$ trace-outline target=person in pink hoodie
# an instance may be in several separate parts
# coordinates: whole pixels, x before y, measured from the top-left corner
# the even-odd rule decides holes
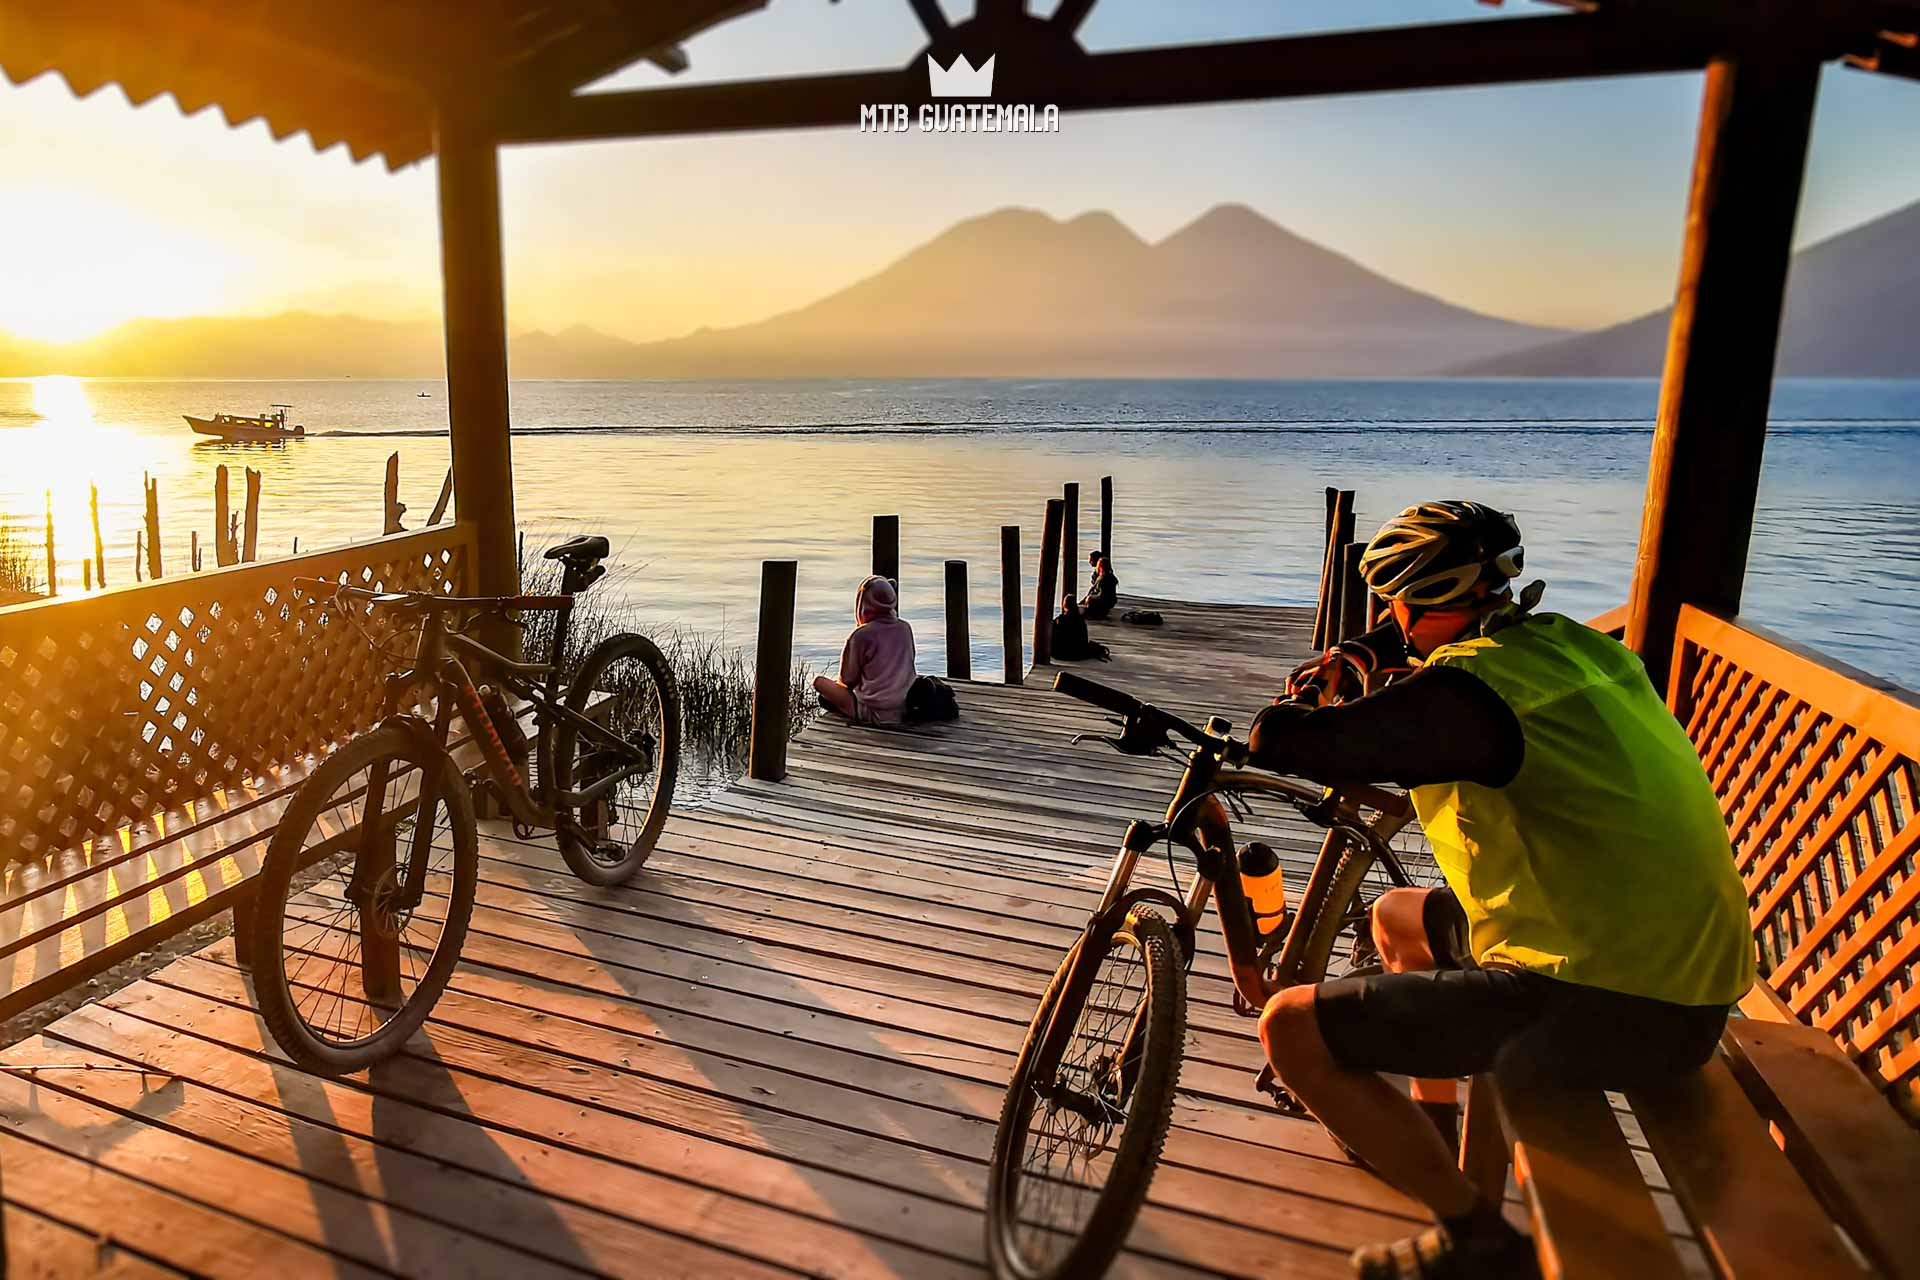
[[[856,626],[843,649],[838,680],[824,675],[815,678],[814,687],[824,706],[856,722],[883,725],[899,723],[909,689],[916,679],[914,638],[910,625],[897,615],[897,590],[886,577],[875,575],[864,579],[857,590],[855,606]]]

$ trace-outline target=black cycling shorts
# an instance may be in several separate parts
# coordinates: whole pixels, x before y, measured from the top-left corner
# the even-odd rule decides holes
[[[1698,1068],[1712,1056],[1728,1018],[1727,1006],[1687,1006],[1588,987],[1510,968],[1457,967],[1464,958],[1464,914],[1450,892],[1435,889],[1426,902],[1425,923],[1436,962],[1451,966],[1429,971],[1338,979],[1318,986],[1315,997],[1316,1022],[1334,1060],[1345,1069],[1434,1078],[1461,1077],[1496,1069],[1515,1083],[1622,1089]]]

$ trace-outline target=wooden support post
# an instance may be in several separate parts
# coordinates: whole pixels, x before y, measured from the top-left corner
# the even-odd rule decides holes
[[[386,464],[383,492],[383,534],[393,534],[405,531],[402,519],[407,506],[398,498],[399,476],[399,452],[390,454]]]
[[[872,574],[885,577],[894,584],[897,593],[899,586],[900,566],[900,525],[898,515],[875,515],[872,520]]]
[[[107,584],[105,569],[104,546],[100,528],[97,484],[90,483],[90,515],[93,536],[94,580],[103,589]]]
[[[94,562],[91,558],[83,560],[83,589],[90,592],[93,588],[94,574],[93,575]]]
[[[229,469],[224,463],[216,467],[214,486],[215,518],[214,532],[216,564],[223,567],[236,563],[237,555],[232,548],[229,537],[230,517],[229,484],[230,480]]]
[[[1113,511],[1113,476],[1104,476],[1101,481],[1101,519],[1099,548],[1103,558],[1111,557],[1111,546]]]
[[[780,782],[786,775],[787,748],[791,733],[792,646],[797,572],[797,561],[763,561],[756,657],[756,673],[751,712],[749,777],[758,780]]]
[[[1077,482],[1065,483],[1063,495],[1062,564],[1062,595],[1078,598],[1079,552],[1078,524],[1079,502],[1079,486]]]
[[[49,487],[45,496],[45,551],[47,578],[47,594],[49,598],[57,596],[57,566],[55,546],[55,532],[51,491]]]
[[[965,560],[947,560],[945,564],[945,603],[947,672],[950,679],[971,680],[971,648],[968,591],[968,566]]]
[[[202,562],[197,529],[192,529],[190,533],[190,564],[193,572],[199,572],[202,567]]]
[[[246,489],[245,510],[243,529],[243,542],[239,549],[239,559],[247,563],[257,559],[258,522],[262,484],[262,473],[251,468],[245,468]]]
[[[1770,49],[1714,60],[1707,69],[1682,261],[1664,372],[1626,634],[1658,688],[1665,690],[1679,611],[1684,602],[1730,617],[1740,604],[1757,492],[1783,300],[1820,69],[1806,49]]]
[[[443,107],[435,122],[451,449],[457,518],[473,525],[475,542],[468,578],[461,589],[478,595],[503,596],[519,592],[520,574],[516,561],[497,142],[477,119]],[[503,621],[484,627],[481,638],[511,658],[520,654],[519,630]]]
[[[1003,683],[1017,685],[1023,682],[1025,662],[1021,607],[1021,538],[1019,525],[1004,525],[1001,529],[1001,596],[1003,656]]]
[[[1033,635],[1033,662],[1036,667],[1051,664],[1051,624],[1060,601],[1056,586],[1060,540],[1065,506],[1061,499],[1051,499],[1047,502],[1043,527]]]
[[[156,480],[143,474],[143,482],[145,489],[145,541],[147,574],[150,579],[157,580],[163,576],[159,512]]]
[[[139,529],[136,533],[136,546],[134,552],[134,571],[136,583],[144,580],[142,570],[144,551],[144,531]]]

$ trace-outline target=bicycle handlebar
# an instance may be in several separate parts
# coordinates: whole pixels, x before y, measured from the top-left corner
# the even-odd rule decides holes
[[[1054,690],[1120,715],[1130,723],[1138,722],[1154,729],[1171,730],[1199,745],[1218,745],[1221,740],[1177,716],[1134,698],[1122,691],[1070,672],[1061,672],[1055,677]]]

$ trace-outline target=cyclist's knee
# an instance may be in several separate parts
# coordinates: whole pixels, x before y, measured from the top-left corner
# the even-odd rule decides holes
[[[1388,890],[1375,902],[1370,915],[1372,939],[1385,968],[1390,972],[1418,972],[1435,968],[1435,961],[1428,938],[1425,918],[1426,898],[1430,890],[1410,888]]]
[[[1315,988],[1309,986],[1295,986],[1279,992],[1270,999],[1259,1019],[1259,1035],[1270,1062],[1284,1080],[1290,1073],[1298,1074],[1326,1066],[1330,1060],[1318,1026],[1314,1005]]]

